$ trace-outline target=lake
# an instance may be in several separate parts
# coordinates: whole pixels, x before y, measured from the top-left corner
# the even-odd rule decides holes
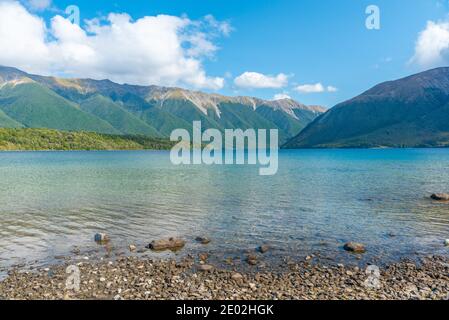
[[[190,252],[209,251],[219,260],[225,257],[234,257],[265,243],[269,243],[273,248],[266,256],[267,260],[277,261],[287,256],[297,260],[314,252],[330,262],[381,263],[393,262],[405,257],[414,258],[429,254],[448,255],[449,249],[444,247],[444,239],[449,238],[449,204],[433,202],[429,199],[430,193],[449,192],[449,149],[414,149],[402,150],[387,149],[383,150],[282,150],[279,155],[279,170],[276,176],[259,176],[258,167],[237,165],[217,166],[173,166],[169,160],[169,153],[164,151],[84,152],[0,152],[0,267],[5,268],[22,263],[39,265],[52,262],[57,255],[67,255],[77,246],[82,251],[104,255],[105,249],[92,241],[96,232],[108,232],[115,250],[126,252],[129,244],[134,243],[141,249],[152,240],[172,236],[179,236],[187,240],[187,246],[179,255]],[[348,241],[363,242],[367,247],[367,253],[360,258],[344,251],[341,246]],[[206,247],[194,242],[196,236],[209,236],[213,241]],[[173,253],[153,254],[157,257],[173,256]]]

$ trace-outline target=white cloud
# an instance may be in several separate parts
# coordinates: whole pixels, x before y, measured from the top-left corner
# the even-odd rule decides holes
[[[339,89],[333,86],[329,86],[325,87],[322,83],[318,83],[314,84],[306,84],[300,85],[295,87],[294,90],[300,93],[308,94],[311,93],[335,92],[339,91],[337,90]]]
[[[419,33],[415,48],[415,53],[410,62],[426,68],[440,66],[446,63],[449,53],[449,22],[438,22],[428,21],[425,29]]]
[[[225,21],[220,21],[216,20],[214,16],[210,15],[206,15],[204,20],[212,27],[212,29],[218,30],[220,32],[225,36],[229,36],[233,29],[229,22]]]
[[[265,75],[260,73],[254,72],[245,72],[239,76],[234,79],[235,85],[242,88],[252,88],[256,89],[273,88],[280,88],[285,87],[288,83],[288,76],[282,73],[278,74],[277,76]]]
[[[294,90],[295,90],[301,93],[320,93],[325,91],[325,90],[324,86],[320,83],[315,83],[317,84],[306,84],[297,86]]]
[[[207,57],[213,56],[217,49],[212,40],[219,35],[228,34],[227,24],[221,24],[210,16],[201,21],[192,21],[187,18],[166,15],[148,16],[135,20],[126,14],[109,14],[106,19],[95,19],[87,21],[85,29],[71,23],[59,14],[51,19],[51,25],[47,26],[43,19],[29,12],[20,3],[11,1],[0,2],[0,64],[19,68],[27,71],[41,74],[102,79],[107,78],[120,83],[170,85],[183,85],[196,88],[221,89],[224,85],[224,79],[220,77],[211,77],[207,75],[202,62]]]
[[[279,94],[275,94],[273,98],[273,100],[280,100],[287,99],[291,99],[291,97],[286,93],[277,93]]]
[[[44,10],[50,7],[52,3],[52,0],[29,0],[27,1],[30,7],[35,10]]]

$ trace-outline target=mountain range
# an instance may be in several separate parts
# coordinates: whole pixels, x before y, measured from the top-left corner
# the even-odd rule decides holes
[[[202,128],[233,129],[278,129],[281,143],[289,140],[325,111],[321,106],[307,106],[290,99],[270,101],[251,97],[231,97],[215,94],[210,94],[182,89],[156,86],[141,86],[115,83],[108,80],[70,79],[33,75],[14,68],[0,66],[0,127],[9,128],[42,128],[69,131],[82,131],[121,135],[141,135],[158,138],[168,138],[173,129],[182,128],[191,130],[193,120],[202,120]]]
[[[430,70],[401,79],[382,83],[354,98],[337,105],[318,117],[296,136],[285,144],[283,148],[351,148],[412,147],[449,147],[449,68],[445,67]]]

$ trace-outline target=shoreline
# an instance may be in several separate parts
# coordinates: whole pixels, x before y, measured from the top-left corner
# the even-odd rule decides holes
[[[375,267],[369,265],[365,267],[323,264],[313,258],[293,262],[286,260],[277,268],[272,270],[268,268],[260,269],[254,266],[244,270],[231,265],[226,267],[209,264],[207,254],[195,256],[187,256],[178,260],[170,259],[154,259],[131,256],[119,257],[113,260],[91,261],[57,264],[31,271],[25,271],[19,268],[9,269],[7,277],[0,282],[0,299],[51,300],[71,299],[80,300],[102,299],[111,300],[157,300],[162,299],[203,300],[252,300],[256,299],[271,300],[299,300],[320,299],[327,300],[378,299],[396,300],[413,299],[430,299],[445,300],[449,299],[449,258],[435,256],[423,258],[419,264],[410,260],[404,260],[400,262],[380,267],[377,275]],[[68,266],[79,270],[80,280],[79,291],[67,288],[67,282],[71,274],[66,271]]]

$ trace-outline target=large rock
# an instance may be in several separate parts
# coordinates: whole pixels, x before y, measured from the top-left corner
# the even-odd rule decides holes
[[[109,241],[110,239],[108,235],[104,233],[98,233],[94,235],[94,240],[99,243],[104,243]]]
[[[445,193],[441,193],[437,194],[432,194],[431,197],[433,200],[440,201],[449,201],[449,194]]]
[[[344,249],[347,251],[357,253],[365,253],[366,251],[366,249],[364,245],[360,243],[353,242],[349,242],[344,245]]]
[[[152,241],[147,247],[152,250],[156,251],[160,251],[169,250],[176,251],[182,249],[185,245],[185,241],[181,239],[175,238],[168,238],[170,239],[166,239],[156,240]]]

